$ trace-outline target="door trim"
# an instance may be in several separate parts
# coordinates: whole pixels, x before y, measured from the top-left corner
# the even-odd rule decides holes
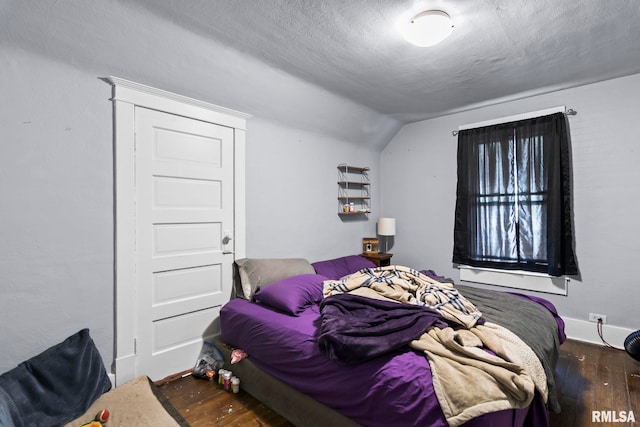
[[[246,121],[250,115],[116,77],[112,76],[105,80],[112,85],[114,148],[114,281],[115,299],[114,316],[114,361],[111,368],[117,386],[136,378],[135,359],[135,332],[132,327],[135,323],[135,158],[135,107],[143,107],[234,128],[234,223],[235,259],[246,257],[245,159],[246,155]]]

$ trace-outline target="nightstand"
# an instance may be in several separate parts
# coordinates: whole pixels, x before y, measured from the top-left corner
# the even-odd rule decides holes
[[[369,260],[379,267],[383,266],[387,266],[391,265],[390,259],[394,255],[390,253],[363,253],[359,255]]]

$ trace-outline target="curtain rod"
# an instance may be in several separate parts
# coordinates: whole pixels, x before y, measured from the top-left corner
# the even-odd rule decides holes
[[[534,117],[536,113],[540,116],[547,115],[543,112],[548,110],[543,110],[543,111],[532,113],[528,113],[524,115],[511,116],[512,119],[506,118],[502,119],[498,119],[498,122],[503,122],[505,123],[511,121],[520,120],[523,118],[515,119],[512,118],[516,117],[525,116],[530,117]],[[489,124],[478,124],[478,126],[470,125],[460,126],[458,130],[452,131],[452,136],[457,136],[459,131],[463,128],[467,129],[475,127],[480,127]],[[577,111],[571,108],[567,109],[563,109],[563,113],[568,116],[573,116],[577,115]],[[496,122],[496,120],[492,120],[491,122]]]

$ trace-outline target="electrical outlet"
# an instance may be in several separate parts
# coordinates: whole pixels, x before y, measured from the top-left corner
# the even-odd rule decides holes
[[[597,323],[600,318],[602,322],[602,324],[606,324],[607,322],[607,316],[602,314],[593,313],[589,313],[589,321],[592,322]]]

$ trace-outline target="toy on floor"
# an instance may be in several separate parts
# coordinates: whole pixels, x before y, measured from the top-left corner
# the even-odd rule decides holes
[[[105,426],[109,418],[110,414],[108,410],[104,409],[104,410],[100,411],[93,420],[88,423],[83,424],[79,427],[100,427]]]

